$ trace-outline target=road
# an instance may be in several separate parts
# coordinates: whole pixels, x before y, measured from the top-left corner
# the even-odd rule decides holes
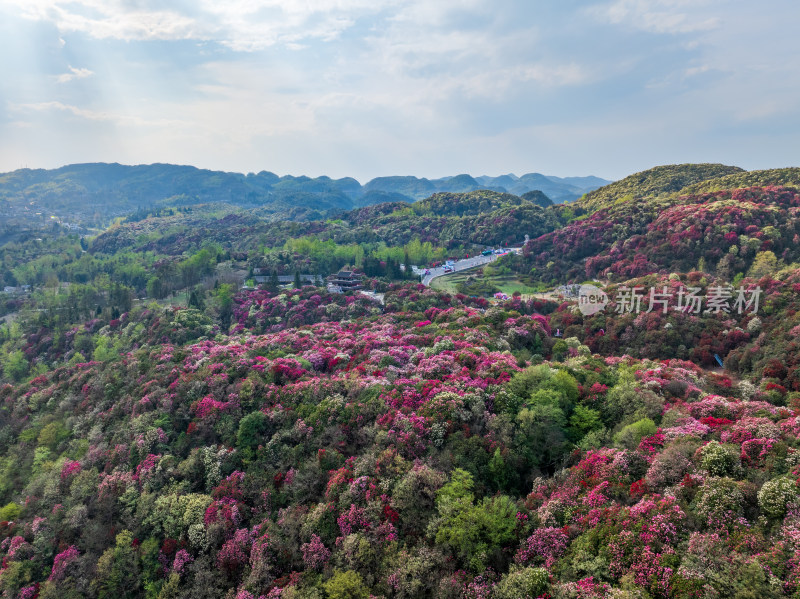
[[[480,255],[465,259],[454,261],[453,272],[458,272],[484,265],[497,259],[497,255],[492,254],[487,256]],[[430,274],[424,276],[422,280],[422,285],[429,286],[433,279],[451,273],[445,272],[444,267],[438,267],[429,269]]]

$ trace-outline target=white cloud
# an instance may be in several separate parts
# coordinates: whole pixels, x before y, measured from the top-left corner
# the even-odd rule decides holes
[[[767,0],[770,10],[729,0],[595,0],[573,3],[521,0],[159,0],[0,0],[0,18],[18,24],[22,14],[47,26],[18,28],[45,33],[66,50],[43,66],[40,36],[0,39],[6,55],[29,57],[8,69],[7,99],[13,103],[15,138],[3,136],[7,146],[27,148],[30,161],[58,149],[61,163],[75,160],[76,139],[85,147],[81,158],[179,162],[240,169],[371,175],[404,172],[444,174],[471,170],[550,170],[567,175],[584,170],[578,162],[602,165],[606,173],[626,174],[631,163],[644,167],[670,160],[720,160],[732,153],[794,152],[794,139],[782,145],[733,143],[771,124],[787,138],[797,130],[796,38],[790,28],[777,26],[800,18],[795,0]],[[197,44],[147,44],[151,40],[194,40]],[[92,95],[73,82],[91,76]],[[131,40],[131,44],[98,44],[97,39]],[[725,151],[719,155],[703,154],[716,143]],[[61,134],[63,151],[50,141]]]
[[[47,101],[49,102],[9,104],[9,111],[23,114],[56,112],[57,113],[67,113],[79,118],[89,121],[112,123],[118,125],[137,127],[168,127],[183,124],[180,120],[167,119],[163,118],[153,119],[131,114],[123,114],[112,111],[97,111],[83,108],[57,101]]]
[[[87,78],[94,74],[94,72],[86,68],[75,68],[71,66],[68,66],[68,72],[56,76],[56,81],[59,83],[67,83],[73,80],[78,79]]]
[[[547,90],[584,84],[590,81],[593,76],[588,70],[575,63],[553,64],[542,62],[532,62],[504,68],[492,69],[483,69],[469,76],[449,75],[436,80],[426,95],[428,99],[435,96],[443,102],[452,97],[479,98],[500,102],[514,90],[532,83],[539,89]]]
[[[708,72],[712,70],[709,65],[699,65],[701,66],[692,67],[685,69],[685,76],[690,77],[701,75]]]
[[[25,18],[53,23],[61,32],[80,32],[96,39],[118,39],[128,41],[167,40],[186,40],[215,41],[238,51],[256,51],[281,43],[296,45],[303,40],[314,39],[330,41],[335,39],[361,16],[377,13],[387,7],[398,4],[402,0],[235,0],[223,2],[216,0],[201,0],[188,11],[186,5],[171,7],[169,2],[114,0],[0,0],[0,7],[7,6],[14,9]]]
[[[710,17],[699,13],[698,9],[710,1],[708,0],[615,0],[610,3],[590,8],[588,12],[603,22],[626,25],[652,33],[667,34],[682,34],[708,30],[717,27],[721,22],[719,18],[715,16]]]
[[[164,9],[157,5],[150,7],[147,2],[133,3],[122,0],[77,0],[73,1],[53,0],[0,0],[0,6],[8,6],[17,9],[22,16],[29,19],[51,22],[62,32],[81,32],[97,39],[115,38],[127,41],[138,40],[191,39],[203,37],[202,31],[194,19],[177,11]]]

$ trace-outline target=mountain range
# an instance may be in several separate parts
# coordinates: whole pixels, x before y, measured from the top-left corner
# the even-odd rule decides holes
[[[438,192],[465,192],[484,189],[519,195],[535,190],[543,192],[555,203],[572,201],[610,182],[596,177],[551,177],[532,172],[519,177],[512,174],[497,177],[461,175],[432,179],[404,176],[376,178],[363,185],[351,177],[332,179],[328,177],[283,176],[267,171],[246,174],[206,170],[193,167],[164,164],[130,166],[117,164],[93,163],[69,165],[56,169],[23,169],[0,175],[0,211],[19,210],[50,212],[63,218],[67,216],[82,223],[100,225],[115,217],[160,206],[183,206],[214,202],[220,202],[257,209],[266,216],[296,220],[321,218],[335,212],[391,201],[415,202]]]

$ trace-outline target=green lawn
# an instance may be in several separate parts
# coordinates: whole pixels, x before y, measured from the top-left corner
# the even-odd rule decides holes
[[[463,282],[470,276],[469,271],[465,272],[455,273],[438,277],[431,281],[431,286],[432,288],[450,293],[457,293],[456,287],[458,283]]]
[[[538,293],[544,290],[525,285],[512,275],[496,275],[489,277],[489,281],[504,293],[511,295],[516,292],[526,295]],[[457,293],[456,287],[460,282],[464,282],[469,276],[476,276],[476,269],[445,275],[434,279],[431,283],[432,288],[450,293]]]

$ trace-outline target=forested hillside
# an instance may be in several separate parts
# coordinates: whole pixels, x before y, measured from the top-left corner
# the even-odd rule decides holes
[[[718,165],[680,165],[639,173],[568,205],[551,205],[539,194],[514,195],[501,191],[436,192],[422,201],[382,203],[339,212],[313,221],[291,221],[217,202],[140,210],[92,237],[58,227],[0,245],[5,290],[0,305],[0,591],[4,599],[107,598],[343,599],[347,598],[620,599],[795,597],[800,593],[800,347],[799,194],[796,169],[752,172]],[[547,287],[546,292],[467,296],[423,286],[411,269],[525,239],[522,249],[471,271],[475,290],[493,276],[516,276]],[[363,276],[364,293],[306,284],[305,276],[333,274],[342,267]],[[564,285],[586,281],[603,289],[610,301],[605,308],[588,315]],[[703,299],[705,310],[662,308],[652,297],[684,297],[686,290]],[[641,289],[641,309],[625,309],[625,294]],[[709,303],[716,290],[729,290],[728,303]],[[756,297],[759,303],[736,308],[736,295]]]
[[[526,247],[525,255],[513,266],[516,270],[546,281],[571,282],[595,278],[620,281],[654,272],[664,273],[702,270],[728,279],[761,271],[766,260],[773,270],[778,263],[789,264],[798,260],[800,192],[797,187],[782,184],[794,176],[785,170],[755,172],[740,180],[748,187],[724,187],[726,178],[714,179],[690,187],[691,193],[671,192],[636,199],[624,196],[601,208],[587,196],[587,204],[579,201],[576,211],[588,206],[597,210],[535,240]],[[716,189],[703,192],[698,189]]]
[[[576,177],[565,179],[535,174],[521,176],[480,177],[480,182],[468,175],[429,180],[412,177],[380,177],[362,185],[351,177],[332,179],[328,177],[280,176],[268,171],[244,174],[198,169],[194,167],[163,164],[130,166],[117,164],[94,163],[70,165],[52,170],[24,169],[0,175],[0,213],[18,221],[18,225],[37,228],[51,216],[73,225],[84,227],[105,227],[115,218],[139,211],[149,211],[165,207],[183,207],[211,203],[224,203],[258,213],[271,220],[315,220],[339,212],[377,203],[401,201],[409,203],[426,198],[436,192],[464,193],[484,189],[519,195],[535,190],[545,193],[558,202],[572,201],[608,182],[596,177]]]

